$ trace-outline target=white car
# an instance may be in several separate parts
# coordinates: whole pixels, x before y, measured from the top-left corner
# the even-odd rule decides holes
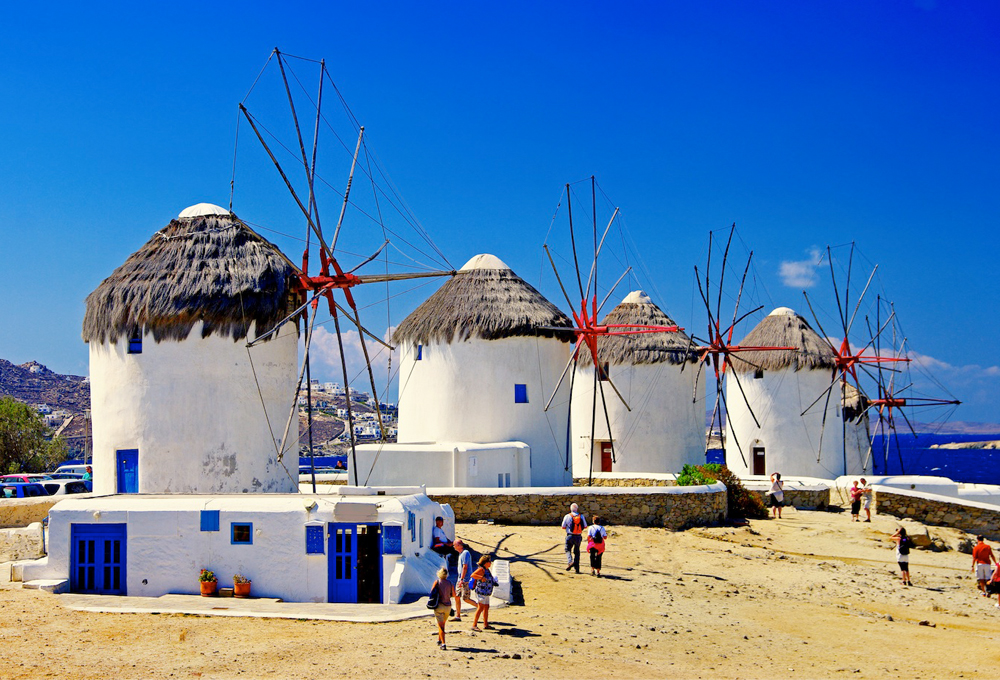
[[[63,465],[58,467],[55,472],[58,473],[69,473],[82,475],[86,472],[88,465],[73,464],[71,465]]]
[[[90,493],[92,490],[91,482],[82,480],[64,479],[48,480],[39,483],[47,491],[50,496],[83,493]]]

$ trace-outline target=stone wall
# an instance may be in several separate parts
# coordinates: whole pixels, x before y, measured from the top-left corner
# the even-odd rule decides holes
[[[819,510],[825,509],[831,503],[831,491],[829,487],[818,487],[790,488],[786,486],[784,490],[784,506],[793,506],[798,509]],[[769,489],[757,488],[748,488],[747,490],[761,498],[765,506],[769,507],[770,499],[767,494]]]
[[[928,525],[953,527],[974,534],[982,534],[991,540],[1000,540],[1000,508],[972,501],[960,502],[953,498],[920,492],[892,489],[875,485],[873,505],[877,513],[890,515],[901,518],[909,518]]]
[[[35,522],[24,528],[18,528],[0,529],[0,563],[17,560],[34,559],[44,556],[43,528],[41,523]]]
[[[47,516],[50,508],[56,504],[63,497],[55,497],[45,496],[20,499],[0,499],[0,528],[15,527],[25,527],[34,522],[42,522]]]
[[[595,487],[640,487],[663,486],[669,487],[676,486],[676,480],[674,475],[665,475],[654,477],[631,477],[627,476],[619,477],[599,477],[595,475],[593,479],[588,482],[588,478],[574,478],[574,487],[584,487],[588,486]]]
[[[427,495],[436,502],[450,504],[458,522],[494,521],[507,524],[545,524],[558,526],[569,509],[571,503],[576,502],[587,517],[599,514],[608,524],[647,527],[662,527],[677,530],[693,526],[716,524],[725,520],[727,513],[727,494],[724,485],[718,483],[707,486],[623,488],[598,487],[525,489],[427,489]]]

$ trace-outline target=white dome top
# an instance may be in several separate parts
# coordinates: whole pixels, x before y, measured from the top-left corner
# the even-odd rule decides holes
[[[637,290],[629,293],[622,301],[623,304],[651,304],[652,302],[651,298],[641,290]]]
[[[505,263],[495,256],[490,254],[479,254],[470,259],[459,271],[484,270],[511,270]]]
[[[228,210],[216,205],[208,203],[199,203],[183,210],[178,216],[178,218],[186,218],[197,217],[207,215],[227,215],[231,214]]]
[[[768,316],[796,316],[796,312],[790,308],[786,307],[780,307],[773,310]]]

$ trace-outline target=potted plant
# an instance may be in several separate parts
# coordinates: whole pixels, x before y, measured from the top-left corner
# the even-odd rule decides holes
[[[207,597],[215,595],[217,586],[217,578],[213,571],[205,569],[201,569],[199,578],[201,595]]]
[[[233,591],[233,596],[237,598],[245,598],[249,597],[251,586],[251,580],[241,574],[234,574],[233,579],[234,584]]]

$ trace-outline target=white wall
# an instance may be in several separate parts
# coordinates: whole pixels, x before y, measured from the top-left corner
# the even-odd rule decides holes
[[[365,444],[356,447],[360,485],[412,485],[498,488],[498,475],[504,475],[505,486],[509,475],[509,487],[531,486],[530,448],[521,442],[510,442],[491,444],[478,444],[463,442],[444,442],[432,444]]]
[[[740,374],[740,382],[760,426],[756,424],[732,376],[727,376],[725,386],[729,410],[727,426],[726,465],[739,476],[749,476],[752,469],[752,447],[763,445],[765,450],[766,473],[779,472],[784,476],[802,476],[832,479],[845,474],[860,474],[865,451],[860,450],[857,437],[850,437],[846,465],[844,461],[843,434],[839,404],[840,387],[835,385],[828,405],[824,397],[806,413],[802,414],[830,384],[834,375],[832,370],[798,371],[788,368],[777,371],[765,371],[762,379],[754,379],[752,374]],[[823,423],[824,407],[826,411],[825,427]],[[742,458],[737,443],[742,449]]]
[[[231,585],[234,573],[241,573],[252,580],[252,595],[301,602],[326,602],[328,598],[328,554],[305,554],[305,523],[349,521],[350,508],[359,504],[377,505],[377,521],[402,524],[402,556],[384,555],[382,581],[383,602],[397,602],[405,592],[426,594],[434,580],[434,572],[442,562],[440,556],[428,549],[435,516],[446,517],[445,529],[454,535],[454,515],[450,508],[433,502],[424,493],[406,496],[344,495],[311,496],[274,494],[254,496],[118,496],[64,500],[50,511],[48,559],[25,566],[24,579],[69,579],[71,524],[127,524],[126,575],[127,595],[155,597],[169,593],[198,594],[200,569],[213,569],[222,588]],[[253,522],[253,545],[231,545],[230,522]],[[220,510],[220,531],[200,531],[200,510]],[[424,535],[412,540],[407,528],[407,510],[415,513],[417,526],[423,523]],[[397,576],[396,598],[390,598],[391,576],[397,568],[401,564],[402,574]],[[315,508],[306,507],[315,500]]]
[[[688,365],[682,373],[681,366],[666,363],[633,366],[612,365],[609,372],[612,381],[622,393],[632,410],[628,410],[608,384],[604,383],[604,398],[611,424],[616,459],[611,472],[648,473],[678,473],[685,464],[705,464],[705,446],[704,404],[693,400],[697,366]],[[573,387],[572,418],[573,469],[575,477],[587,477],[590,469],[600,472],[600,448],[591,445],[591,425],[593,420],[595,441],[610,439],[599,390],[594,401],[594,366],[580,361]]]
[[[543,410],[569,357],[570,345],[557,339],[521,337],[489,341],[479,340],[423,346],[421,361],[415,360],[415,345],[405,342],[401,350],[398,443],[465,442],[481,443],[500,442],[523,442],[530,447],[531,483],[536,486],[559,486],[572,484],[572,476],[565,463],[568,422],[568,385],[564,384],[548,412]],[[528,403],[514,404],[514,384],[527,384]]]
[[[249,358],[245,340],[235,341],[215,335],[202,339],[200,321],[183,342],[166,340],[156,343],[149,332],[143,338],[142,354],[127,354],[128,342],[124,337],[114,344],[90,344],[91,396],[94,450],[93,459],[95,493],[116,493],[116,451],[120,449],[139,449],[138,478],[139,493],[212,493],[293,492],[297,487],[298,444],[297,413],[292,423],[289,444],[281,465],[277,461],[275,440],[280,441],[294,398],[297,364],[297,334],[294,324],[286,324],[276,338],[252,347]]]

